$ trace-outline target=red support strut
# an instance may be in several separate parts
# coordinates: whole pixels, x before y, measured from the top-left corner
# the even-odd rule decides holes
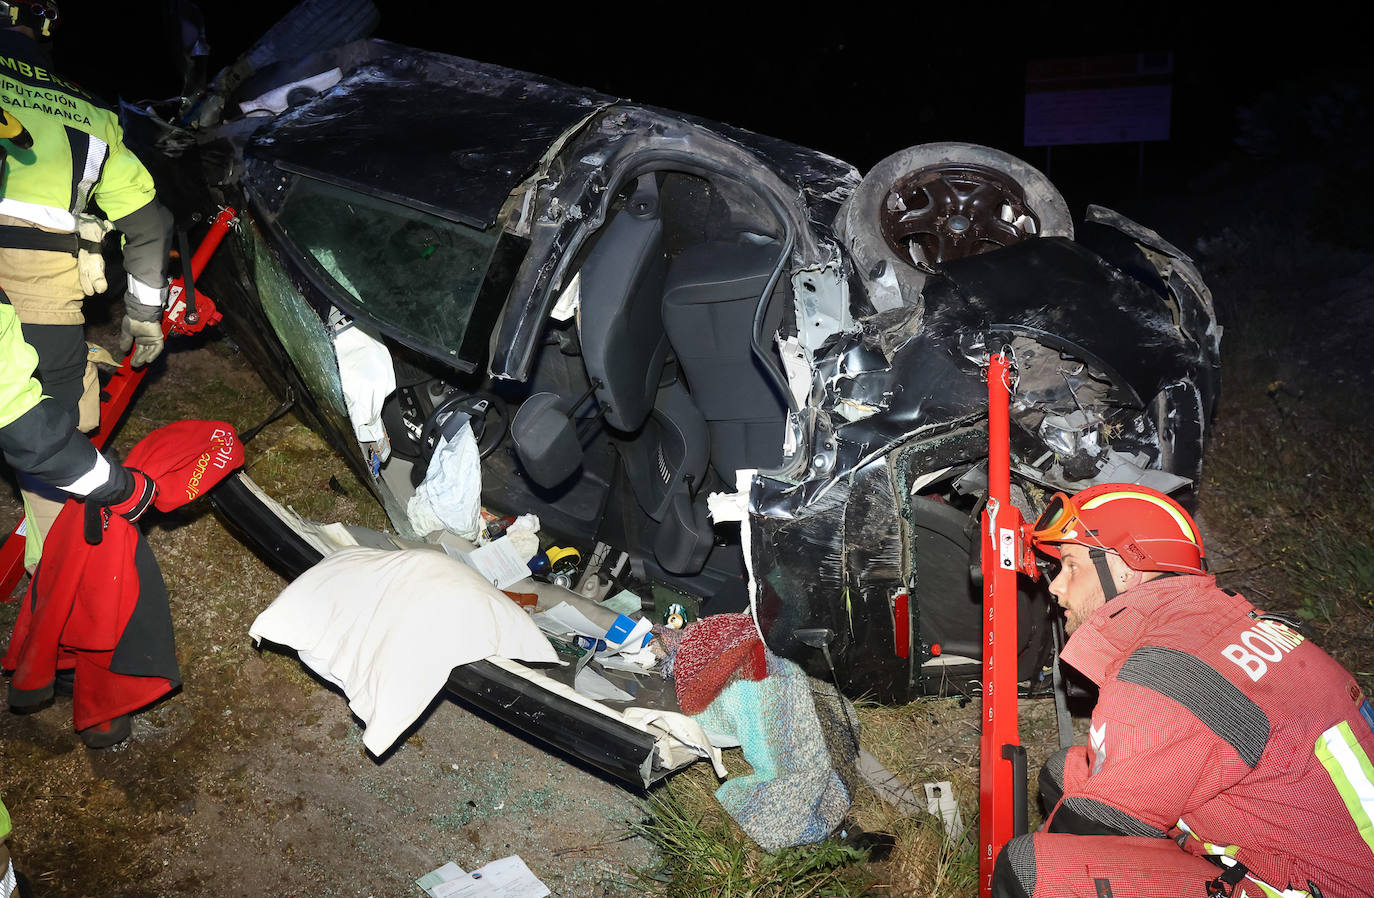
[[[1037,575],[1029,550],[1024,519],[1010,500],[1009,406],[1011,393],[1011,365],[1004,352],[991,356],[988,372],[988,500],[981,519],[981,566],[984,588],[982,731],[980,758],[980,895],[990,897],[994,866],[999,851],[1011,837],[1026,831],[1026,786],[1025,753],[1019,742],[1017,692],[1018,636],[1017,613],[1018,572]]]

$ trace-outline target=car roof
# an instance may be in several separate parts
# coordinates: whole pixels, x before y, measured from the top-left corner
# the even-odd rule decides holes
[[[393,52],[354,68],[333,89],[285,113],[255,132],[247,153],[282,168],[484,229],[494,224],[506,199],[558,139],[596,112],[616,102],[614,97],[562,84],[503,67],[375,41]]]

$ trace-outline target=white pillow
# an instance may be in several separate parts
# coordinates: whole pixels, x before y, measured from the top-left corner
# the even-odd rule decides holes
[[[302,661],[322,677],[344,689],[351,709],[365,723],[364,744],[375,756],[384,753],[414,721],[444,686],[452,667],[494,656],[531,662],[557,662],[557,654],[524,611],[467,565],[438,551],[420,549],[393,551],[355,546],[329,555],[286,587],[249,628],[254,641],[264,639],[297,649]]]

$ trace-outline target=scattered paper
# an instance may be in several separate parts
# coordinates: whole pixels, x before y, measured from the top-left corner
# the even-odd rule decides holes
[[[604,636],[608,649],[615,651],[623,649],[634,651],[641,649],[650,641],[652,625],[648,618],[632,619],[621,613],[607,630]]]
[[[490,863],[461,878],[454,879],[435,885],[430,893],[436,898],[547,898],[552,892],[528,868],[517,854]]]
[[[949,781],[924,783],[928,812],[942,820],[946,832],[951,840],[958,840],[962,835],[964,828],[960,811],[956,802],[952,786]]]
[[[530,572],[527,563],[528,558],[522,558],[515,543],[503,537],[467,553],[459,553],[457,557],[479,572],[481,576],[499,589],[504,589],[529,576]]]
[[[416,880],[416,885],[429,895],[434,896],[434,887],[451,881],[469,877],[466,872],[453,862],[449,862],[428,873]]]
[[[620,614],[627,614],[642,611],[642,600],[638,595],[628,590],[622,590],[614,595],[607,598],[598,604]]]
[[[602,633],[603,629],[592,622],[574,607],[565,602],[561,602],[549,610],[532,615],[532,619],[539,628],[550,635],[561,636],[573,635],[596,636]]]

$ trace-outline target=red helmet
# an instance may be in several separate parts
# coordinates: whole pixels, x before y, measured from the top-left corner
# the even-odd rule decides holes
[[[1033,527],[1032,537],[1035,547],[1054,557],[1059,557],[1058,544],[1069,543],[1117,553],[1130,568],[1139,571],[1162,571],[1197,574],[1205,573],[1205,552],[1201,536],[1194,520],[1177,502],[1157,490],[1136,484],[1109,483],[1091,486],[1071,497],[1056,492]]]

